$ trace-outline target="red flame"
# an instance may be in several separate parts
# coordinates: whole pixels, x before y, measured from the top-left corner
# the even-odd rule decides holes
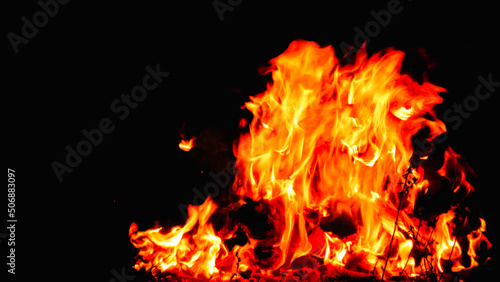
[[[245,224],[229,218],[224,228],[215,231],[208,218],[218,208],[211,199],[198,207],[190,206],[188,222],[164,234],[161,228],[140,232],[134,223],[130,228],[131,241],[139,250],[139,260],[135,267],[205,279],[243,279],[240,273],[252,271],[252,277],[281,275],[290,271],[294,262],[306,257],[311,257],[327,266],[386,279],[404,274],[410,277],[428,274],[431,270],[438,274],[445,271],[447,260],[452,264],[451,271],[458,271],[476,266],[481,242],[488,241],[484,236],[485,224],[481,219],[481,227],[466,236],[470,244],[467,253],[473,262],[467,267],[462,264],[462,247],[457,241],[453,209],[439,216],[435,228],[425,220],[417,218],[414,209],[418,195],[427,193],[429,186],[422,167],[408,169],[413,150],[411,137],[424,127],[430,128],[429,140],[446,131],[445,125],[435,115],[433,107],[443,101],[438,94],[446,90],[427,82],[420,84],[399,72],[404,54],[391,48],[368,58],[364,48],[359,51],[353,64],[342,65],[330,46],[321,48],[314,42],[294,41],[284,53],[271,61],[272,82],[264,93],[251,97],[245,106],[255,116],[249,125],[250,132],[240,137],[236,150],[238,172],[232,190],[241,199],[230,207],[235,211],[251,202],[258,203],[255,211],[264,213],[266,220],[272,227],[265,237],[255,236]],[[463,189],[467,194],[474,189],[465,179],[465,166],[457,165],[458,155],[449,149],[439,173],[450,181],[455,193]],[[223,242],[237,235],[235,230],[244,230],[249,240],[245,245],[228,249]],[[179,145],[191,149],[192,145]],[[401,192],[405,199],[400,203]]]

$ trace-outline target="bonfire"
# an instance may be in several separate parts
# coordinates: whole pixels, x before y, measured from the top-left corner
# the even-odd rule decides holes
[[[472,224],[462,200],[475,190],[466,180],[466,172],[470,171],[460,155],[450,148],[446,149],[442,168],[427,172],[423,165],[434,150],[414,150],[413,136],[424,134],[427,144],[446,131],[446,125],[435,115],[435,106],[441,103],[446,90],[427,81],[418,82],[400,71],[404,53],[389,48],[369,57],[363,47],[350,64],[336,57],[332,46],[322,47],[313,42],[298,40],[291,43],[285,52],[271,60],[266,72],[271,74],[272,80],[264,92],[251,97],[244,107],[253,114],[253,120],[239,123],[248,129],[235,143],[236,173],[231,190],[232,197],[217,203],[209,198],[200,206],[188,206],[189,217],[184,225],[139,231],[135,222],[130,227],[130,240],[139,251],[135,268],[147,271],[158,281],[441,281],[483,264],[489,259],[485,252],[491,245],[484,235],[486,224],[481,218],[479,227]],[[423,213],[418,200],[430,195],[439,184],[428,175],[438,175],[446,179],[452,187],[454,200],[449,210],[436,213]],[[197,144],[191,139],[180,144],[181,149],[188,151]]]

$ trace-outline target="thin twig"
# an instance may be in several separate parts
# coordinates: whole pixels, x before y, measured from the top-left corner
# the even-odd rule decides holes
[[[457,238],[455,238],[454,243],[452,247],[450,255],[446,263],[447,266],[448,264],[451,260],[451,259],[453,252],[455,246],[457,241]],[[440,282],[443,276],[445,271],[443,269],[443,271],[440,276],[438,282]]]
[[[422,258],[424,261],[423,267],[424,269],[425,267],[424,272],[426,272],[428,276],[430,271],[430,273],[433,273],[433,268],[431,262],[426,258],[428,257],[424,256]],[[424,253],[425,248],[426,250],[427,244],[423,249],[417,244],[413,246],[416,246],[418,250],[422,253]],[[427,264],[430,268],[427,271]],[[432,231],[431,234],[432,236]],[[429,239],[428,242],[430,241]]]
[[[424,247],[425,250],[429,244],[431,239],[432,239],[432,235],[435,229],[435,228],[434,226],[429,235],[429,237],[425,246]]]
[[[406,268],[412,253],[415,246],[416,245],[418,245],[418,236],[420,229],[422,221],[423,220],[419,219],[419,224],[417,229],[417,233],[416,236],[413,232],[413,229],[411,225],[410,228],[410,229],[414,235],[414,244],[413,244],[408,256],[408,257],[403,268],[402,273],[404,273],[406,274],[405,270]],[[407,276],[409,277],[408,274]]]
[[[420,217],[419,220],[419,224],[417,228],[417,233],[415,237],[415,240],[418,240],[419,232],[420,232],[420,228],[422,223],[422,219]]]
[[[424,266],[421,268],[424,268],[424,272],[427,273],[427,265],[425,260],[422,266]]]
[[[426,244],[422,250],[419,246],[417,246],[422,254],[424,249],[425,250],[426,250],[432,238],[433,233],[435,229],[435,227],[434,226],[430,233],[428,238]],[[434,273],[433,267],[431,263],[427,258],[426,256],[423,257],[424,261],[424,266],[426,266],[425,262],[427,262],[429,266],[430,269],[427,272],[427,267],[425,267],[425,272]],[[428,273],[427,275],[429,275]]]
[[[408,177],[413,168],[413,167],[410,163],[410,165],[406,172],[403,176],[405,177],[405,180],[403,188],[399,195],[399,202],[397,212],[396,214],[395,225],[391,238],[389,245],[388,252],[381,278],[381,281],[383,281],[385,272],[388,262],[392,245],[393,240],[397,229],[399,214],[402,205],[403,199],[403,198],[407,193],[409,188],[408,183]]]
[[[432,265],[430,261],[428,260],[426,256],[424,256],[424,262],[427,262],[429,266],[429,272],[432,274],[434,274],[434,270]],[[435,229],[435,226],[434,226],[429,235],[429,237],[425,246],[424,249],[428,249],[427,248],[432,238],[433,233]],[[419,250],[422,252],[424,252],[421,249]]]
[[[233,277],[239,275],[239,265],[240,261],[239,254],[237,251],[236,254],[237,260],[236,267],[237,265],[236,269],[236,273],[235,273],[231,276],[230,281],[231,282],[233,281]]]
[[[401,272],[406,275],[407,278],[411,281],[413,281],[413,279],[408,275],[406,271]]]

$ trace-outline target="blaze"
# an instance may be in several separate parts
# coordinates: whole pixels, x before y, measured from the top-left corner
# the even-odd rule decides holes
[[[245,279],[238,273],[243,271],[271,276],[280,275],[292,269],[293,263],[308,256],[324,264],[372,274],[382,280],[401,275],[412,277],[426,274],[431,270],[438,274],[444,272],[446,261],[452,262],[451,272],[466,269],[461,263],[463,254],[452,223],[455,213],[453,209],[439,216],[434,228],[427,220],[417,218],[414,208],[418,196],[427,193],[430,185],[423,168],[409,166],[413,152],[412,137],[423,128],[429,128],[428,141],[447,130],[445,126],[435,115],[434,106],[442,102],[440,95],[445,89],[426,81],[419,83],[400,71],[404,53],[389,48],[368,58],[364,47],[357,54],[353,63],[345,64],[335,56],[332,46],[320,47],[316,43],[298,40],[291,43],[285,52],[271,61],[271,66],[267,71],[273,77],[265,92],[251,97],[245,106],[253,115],[252,122],[240,121],[240,127],[249,126],[249,133],[241,136],[235,147],[238,171],[232,189],[240,199],[229,207],[235,211],[254,202],[269,209],[266,220],[272,227],[265,237],[255,236],[247,226],[232,219],[222,229],[215,231],[208,218],[218,208],[211,199],[200,207],[190,206],[188,222],[165,233],[160,228],[140,232],[134,223],[130,228],[131,241],[139,250],[139,260],[135,267],[169,272],[198,278]],[[445,154],[445,162],[438,173],[450,181],[455,193],[463,188],[469,193],[474,189],[465,179],[465,168],[455,165],[458,155],[450,149]],[[483,221],[481,227],[467,235],[470,245],[467,252],[472,260],[471,267],[476,266],[480,241],[485,241]],[[226,248],[224,242],[234,237],[238,228],[244,231],[248,239],[245,245]],[[192,138],[189,143],[180,142],[181,149],[192,147]],[[265,259],[258,255],[263,248],[266,252]],[[413,256],[418,247],[419,257]]]

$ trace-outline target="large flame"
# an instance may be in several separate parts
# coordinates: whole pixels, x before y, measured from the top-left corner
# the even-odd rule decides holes
[[[168,233],[162,233],[161,228],[140,232],[134,223],[129,230],[132,242],[140,251],[136,267],[200,278],[243,279],[238,273],[248,271],[269,276],[280,275],[290,270],[295,260],[311,256],[326,265],[344,268],[363,273],[372,273],[376,278],[389,279],[393,276],[413,276],[442,273],[449,263],[453,272],[477,266],[479,244],[484,238],[485,223],[481,219],[481,227],[467,235],[470,243],[467,254],[472,258],[469,266],[463,265],[461,244],[456,243],[457,235],[452,222],[456,213],[452,210],[439,216],[435,225],[417,217],[413,210],[418,195],[428,192],[430,182],[423,178],[424,168],[410,166],[413,149],[411,137],[424,127],[429,129],[428,141],[446,131],[445,125],[435,115],[433,107],[443,101],[438,94],[446,90],[427,82],[420,84],[400,72],[404,53],[389,49],[368,58],[363,47],[358,53],[353,64],[344,65],[335,55],[332,46],[321,48],[314,42],[294,41],[284,53],[271,61],[272,82],[264,93],[251,97],[245,106],[255,116],[249,125],[249,133],[241,137],[235,149],[238,170],[232,191],[241,198],[230,208],[235,210],[252,202],[266,211],[267,222],[272,227],[265,237],[253,235],[247,226],[230,219],[224,228],[215,231],[208,219],[218,206],[211,200],[198,207],[190,206],[188,222],[182,227],[175,227]],[[464,168],[453,164],[459,155],[448,149],[443,166],[438,172],[449,180],[455,192],[466,188],[466,194],[474,189],[465,179]],[[245,245],[227,249],[224,242],[234,236],[237,229],[244,230],[249,239]],[[264,248],[267,256],[258,256]]]

